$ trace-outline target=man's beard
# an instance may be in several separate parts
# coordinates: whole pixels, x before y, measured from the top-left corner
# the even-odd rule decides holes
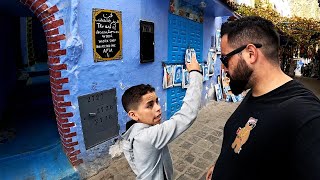
[[[230,84],[229,82],[230,88],[231,90],[234,95],[238,95],[249,88],[249,84],[248,86],[249,80],[253,71],[246,63],[244,59],[241,57],[238,63],[236,68],[233,72],[232,78],[230,74],[226,75],[230,78]]]

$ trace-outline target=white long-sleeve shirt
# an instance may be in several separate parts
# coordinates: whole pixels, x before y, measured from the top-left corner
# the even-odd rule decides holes
[[[141,123],[136,123],[129,128],[123,136],[123,146],[124,154],[130,166],[139,180],[160,180],[164,179],[164,175],[165,173],[168,180],[173,179],[173,166],[169,150],[167,144],[169,143],[180,135],[191,126],[196,118],[200,108],[203,83],[202,75],[198,72],[194,72],[190,72],[190,85],[186,92],[181,109],[177,112],[168,120],[160,124],[152,126]]]

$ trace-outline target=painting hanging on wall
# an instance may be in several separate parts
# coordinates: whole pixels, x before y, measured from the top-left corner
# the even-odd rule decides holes
[[[215,50],[215,36],[213,36],[215,35],[211,36],[211,48]]]
[[[209,66],[205,65],[203,67],[203,79],[204,81],[208,81],[209,80],[209,76],[208,67]]]
[[[173,85],[176,86],[181,86],[182,81],[183,67],[182,65],[175,65],[173,66],[174,72],[173,77],[174,81]]]
[[[201,23],[203,22],[203,13],[204,15],[203,8],[202,10],[199,6],[190,4],[190,3],[184,0],[170,0],[169,12],[176,15],[181,16],[194,21]]]
[[[166,65],[162,68],[164,69],[163,84],[163,88],[166,89],[172,87],[173,87],[173,67],[170,65]]]
[[[215,89],[216,97],[217,101],[223,100],[222,99],[223,96],[222,95],[221,85],[220,84],[216,84],[214,85]]]
[[[188,88],[190,83],[189,82],[189,72],[185,69],[183,69],[182,85],[182,88]]]
[[[210,48],[210,49],[207,56],[207,61],[208,71],[208,75],[209,77],[214,75],[214,67],[217,55],[216,54],[213,48]]]
[[[224,93],[226,98],[226,102],[229,102],[233,100],[231,95],[233,95],[230,88],[229,81],[230,83],[230,77],[229,79],[224,71],[224,69],[221,69],[221,78],[222,82],[223,92]]]
[[[215,39],[216,46],[216,50],[217,52],[221,52],[221,31],[222,30],[218,29],[217,28],[215,36],[216,38],[215,37],[216,41]]]

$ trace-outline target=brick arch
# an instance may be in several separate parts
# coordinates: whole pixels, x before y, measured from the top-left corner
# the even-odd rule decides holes
[[[36,16],[42,24],[45,34],[47,43],[48,59],[51,89],[52,98],[55,112],[58,130],[63,148],[69,160],[73,166],[76,166],[83,162],[83,160],[77,157],[80,153],[80,149],[75,147],[78,145],[78,141],[74,141],[72,137],[78,136],[76,132],[72,132],[70,128],[76,125],[74,122],[70,122],[69,119],[74,116],[72,112],[68,112],[67,107],[72,106],[71,102],[65,102],[65,96],[70,95],[69,89],[64,88],[64,84],[69,83],[69,77],[63,77],[61,72],[67,69],[67,64],[61,63],[59,58],[62,56],[67,55],[67,51],[61,47],[60,41],[66,40],[65,34],[61,34],[58,29],[64,26],[64,18],[56,19],[55,13],[59,12],[59,9],[56,5],[50,6],[46,3],[48,0],[20,0],[20,2],[29,8]]]

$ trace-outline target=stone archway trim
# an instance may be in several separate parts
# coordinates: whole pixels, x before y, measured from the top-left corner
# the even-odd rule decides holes
[[[74,167],[84,162],[83,160],[78,158],[78,156],[81,152],[77,146],[79,141],[74,141],[73,137],[77,136],[77,133],[71,131],[71,128],[75,126],[75,123],[69,121],[69,118],[73,117],[73,113],[67,111],[67,107],[72,106],[72,102],[66,102],[64,96],[70,95],[70,91],[62,86],[70,81],[68,77],[63,77],[61,72],[67,69],[67,64],[60,63],[60,56],[68,55],[66,49],[61,49],[60,41],[64,40],[66,39],[65,34],[60,34],[59,28],[64,26],[64,19],[56,19],[55,13],[59,12],[59,8],[55,5],[50,7],[46,4],[47,0],[20,0],[20,2],[28,7],[37,17],[41,21],[46,37],[47,43],[48,57],[48,61],[50,78],[51,90],[58,130],[63,148],[69,160]]]

